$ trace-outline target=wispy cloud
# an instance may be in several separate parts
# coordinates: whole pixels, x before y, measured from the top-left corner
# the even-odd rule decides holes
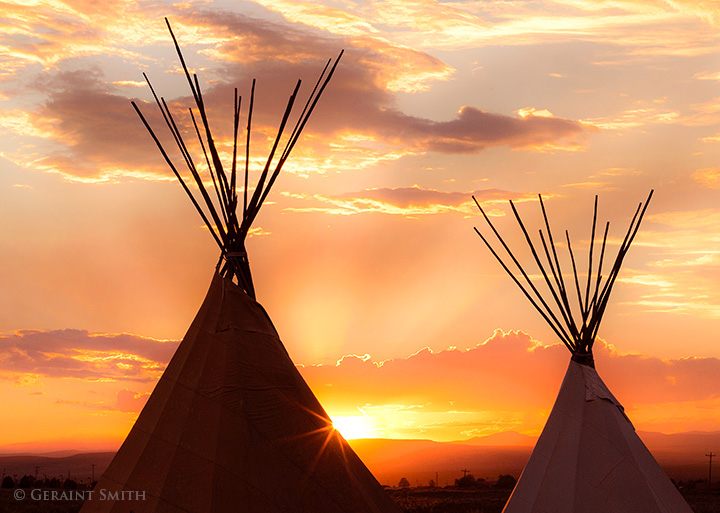
[[[697,210],[669,211],[647,215],[648,224],[642,235],[641,245],[652,249],[652,256],[647,261],[644,269],[626,269],[619,280],[643,286],[643,293],[633,300],[627,300],[624,304],[637,306],[646,312],[683,314],[706,319],[720,319],[720,295],[715,284],[720,277],[720,236],[717,232],[717,226],[720,221],[720,211],[710,208]],[[698,180],[711,180],[712,176],[703,174],[694,178]]]
[[[482,204],[491,205],[497,203],[505,203],[509,198],[517,201],[534,200],[536,195],[527,193],[516,193],[494,189],[463,192],[447,192],[424,188],[416,185],[411,187],[367,189],[356,193],[347,193],[335,196],[316,194],[299,194],[283,193],[287,197],[326,204],[321,206],[299,207],[288,207],[287,210],[302,212],[322,212],[335,215],[350,215],[364,213],[379,213],[412,217],[421,215],[440,214],[453,212],[464,214],[476,213],[477,208],[472,199],[474,195]]]
[[[717,189],[720,188],[720,168],[705,168],[698,170],[692,174],[692,178],[699,183],[705,187],[713,189]]]
[[[703,71],[704,72],[699,72],[695,74],[692,78],[698,80],[707,80],[720,81],[720,71],[715,72]]]
[[[659,2],[638,0],[618,1],[610,0],[604,1],[568,0],[530,3],[506,2],[442,2],[435,0],[413,0],[369,1],[356,3],[346,9],[334,8],[320,15],[312,2],[289,2],[285,0],[262,0],[263,5],[305,25],[324,28],[339,34],[358,36],[381,31],[381,35],[397,43],[421,48],[429,46],[449,50],[484,46],[488,44],[513,45],[526,45],[541,42],[579,40],[626,45],[637,55],[696,55],[710,52],[718,37],[711,29],[718,24],[717,10],[711,1],[685,1]],[[698,21],[707,25],[707,29],[699,35],[696,27]]]
[[[101,4],[81,0],[72,2],[4,2],[1,23],[2,31],[0,37],[0,52],[6,56],[0,64],[0,72],[7,77],[35,64],[40,64],[46,68],[51,68],[66,59],[95,55],[104,55],[132,59],[143,59],[141,54],[128,49],[126,45],[137,46],[158,40],[162,33],[162,26],[155,28],[145,22],[149,16],[154,16],[154,9],[145,9],[137,2],[108,1]]]
[[[604,130],[625,130],[652,124],[666,124],[678,122],[681,118],[681,113],[673,110],[658,108],[640,100],[636,106],[610,118],[592,118],[582,120],[583,122]]]
[[[94,334],[79,330],[68,330],[52,331],[30,330],[0,336],[0,372],[9,377],[26,376],[45,376],[53,378],[72,378],[93,381],[127,381],[152,382],[158,378],[177,347],[177,342],[156,340],[131,334]]]
[[[704,137],[700,139],[702,142],[711,143],[716,143],[720,142],[720,131],[716,134],[711,136]]]

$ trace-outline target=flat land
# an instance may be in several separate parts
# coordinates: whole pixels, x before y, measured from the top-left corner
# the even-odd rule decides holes
[[[390,489],[388,492],[404,513],[500,513],[510,494],[510,491],[489,489],[471,490],[460,490],[448,488],[409,488],[401,490]],[[0,513],[77,513],[82,506],[82,501],[35,501],[28,499],[18,501],[13,498],[13,490],[0,489]],[[690,490],[683,493],[695,513],[720,513],[720,490],[708,491]]]
[[[461,490],[449,488],[409,488],[404,490],[390,489],[388,492],[404,513],[500,513],[510,495],[510,491],[489,489],[467,490]],[[682,493],[690,505],[694,513],[720,513],[720,490],[707,491],[687,490]]]

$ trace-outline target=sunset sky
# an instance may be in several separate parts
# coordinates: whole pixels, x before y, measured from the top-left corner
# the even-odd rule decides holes
[[[162,17],[169,17],[191,68],[199,73],[217,136],[226,143],[231,131],[232,87],[248,100],[251,80],[257,78],[251,170],[256,174],[297,77],[306,96],[327,59],[346,49],[338,70],[256,223],[248,247],[257,293],[310,386],[347,436],[456,440],[508,430],[538,435],[556,394],[570,355],[497,264],[472,229],[486,228],[471,198],[474,193],[515,248],[524,243],[506,201],[512,198],[536,234],[541,222],[537,193],[542,193],[555,231],[569,230],[576,252],[589,247],[593,196],[600,195],[599,219],[610,221],[610,249],[614,254],[636,207],[653,188],[655,195],[615,289],[595,346],[598,370],[640,431],[720,431],[720,10],[714,0],[364,1],[209,0],[165,1],[20,0],[0,3],[0,398],[0,445],[21,444],[36,448],[110,448],[120,444],[201,304],[219,252],[129,104],[135,99],[161,131],[142,72],[178,113],[190,106],[189,93]]]

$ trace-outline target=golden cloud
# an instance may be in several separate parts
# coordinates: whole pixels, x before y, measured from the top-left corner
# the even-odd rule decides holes
[[[720,188],[720,168],[705,168],[699,170],[692,174],[692,178],[699,183],[708,188],[715,189]]]
[[[130,334],[94,334],[78,330],[60,330],[56,331],[26,330],[0,336],[0,373],[17,376],[46,376],[52,378],[72,378],[93,381],[130,381],[145,382],[157,380],[177,347],[177,342],[157,340]]]
[[[298,212],[322,212],[333,215],[350,215],[364,213],[379,213],[411,217],[422,215],[453,213],[468,214],[478,211],[472,199],[472,195],[485,204],[505,203],[509,199],[520,201],[534,200],[536,195],[528,193],[516,193],[494,189],[481,190],[466,192],[447,192],[415,186],[409,187],[367,189],[357,193],[346,193],[338,196],[282,193],[287,197],[307,201],[314,201],[331,206],[301,207],[287,207],[286,210]]]
[[[530,108],[515,117],[492,113],[470,106],[463,106],[451,121],[438,121],[407,115],[395,108],[394,91],[415,92],[427,89],[432,81],[449,79],[454,69],[426,53],[370,37],[353,40],[345,59],[305,134],[307,150],[298,151],[300,159],[288,166],[288,171],[304,176],[330,168],[338,170],[362,167],[430,151],[444,153],[475,153],[492,146],[507,146],[541,151],[580,148],[573,138],[587,130],[575,121],[553,116],[546,110]],[[46,100],[30,111],[4,111],[5,127],[18,142],[16,151],[5,153],[6,158],[23,167],[49,172],[87,183],[114,181],[124,178],[165,180],[171,177],[129,105],[129,99],[118,91],[136,88],[136,80],[107,80],[99,67],[62,71],[63,53],[58,53],[57,70],[39,76],[35,90],[46,96]],[[263,150],[280,114],[265,106],[284,103],[293,83],[287,77],[300,77],[312,82],[327,55],[333,55],[344,42],[285,25],[262,21],[235,14],[205,11],[189,12],[189,8],[178,6],[176,29],[182,42],[194,40],[209,31],[216,35],[204,43],[202,53],[222,62],[205,88],[205,97],[212,120],[222,119],[216,137],[222,152],[228,155],[230,135],[225,116],[235,83],[249,83],[250,76],[257,76],[262,92],[258,94],[254,125],[256,148]],[[153,126],[159,129],[160,139],[168,140],[155,108],[144,108]],[[181,113],[188,104],[187,97],[169,103]],[[185,115],[178,114],[178,123],[191,131]],[[242,55],[238,53],[238,38],[243,38]],[[102,14],[112,16],[112,9]]]
[[[15,74],[27,66],[38,63],[47,68],[52,68],[65,59],[94,55],[117,56],[132,60],[144,58],[139,54],[130,50],[125,46],[138,46],[165,39],[161,24],[154,27],[152,23],[145,23],[148,11],[136,3],[113,0],[100,3],[83,0],[74,0],[63,2],[7,2],[3,4],[0,43],[0,51],[9,57],[0,64],[0,70],[7,74]]]
[[[298,20],[307,25],[327,31],[334,34],[349,36],[360,36],[379,32],[379,30],[373,27],[370,21],[362,16],[348,11],[335,8],[315,2],[303,2],[283,0],[257,0],[258,3],[273,11],[282,13],[289,20]]]
[[[440,2],[436,0],[416,0],[411,2],[396,0],[372,3],[362,7],[366,18],[385,28],[387,37],[399,43],[420,48],[427,46],[445,49],[461,49],[488,45],[519,45],[582,40],[626,46],[636,55],[694,55],[711,53],[718,42],[717,32],[703,25],[716,25],[718,21],[717,10],[710,2],[673,1],[661,3],[645,0],[618,2],[614,0],[601,1],[567,0],[552,3],[552,8],[545,2],[531,4],[487,2],[483,3]],[[299,18],[302,22],[312,25],[312,18]]]
[[[637,102],[637,107],[622,112],[619,116],[615,116],[610,118],[591,118],[582,120],[582,122],[604,130],[624,130],[644,126],[650,124],[664,124],[675,123],[681,119],[681,114],[676,111],[647,106],[646,102]]]
[[[720,132],[719,132],[713,136],[709,136],[701,138],[699,139],[703,142],[710,143],[715,143],[720,142]]]

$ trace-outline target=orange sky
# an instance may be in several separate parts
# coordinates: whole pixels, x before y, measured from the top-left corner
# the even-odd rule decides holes
[[[331,415],[353,436],[458,439],[510,429],[537,435],[554,398],[569,356],[472,233],[481,223],[469,196],[475,194],[515,245],[521,242],[505,200],[514,199],[531,226],[540,227],[536,193],[543,193],[555,229],[569,229],[580,251],[588,245],[593,194],[600,194],[600,219],[609,219],[614,250],[636,205],[654,187],[656,194],[615,289],[600,332],[598,369],[639,429],[669,432],[720,429],[720,344],[720,166],[719,14],[712,0],[646,1],[440,2],[436,1],[298,2],[280,1],[97,2],[3,2],[0,37],[0,393],[6,405],[0,423],[2,443],[117,444],[125,435],[204,297],[218,251],[132,110],[129,100],[150,101],[141,73],[146,71],[177,112],[190,104],[162,18],[169,16],[192,68],[200,73],[217,134],[229,135],[232,87],[247,95],[251,78],[257,78],[255,171],[296,77],[311,83],[326,59],[346,50],[338,71],[256,224],[259,229],[248,244],[259,299],[268,310],[288,350]]]

